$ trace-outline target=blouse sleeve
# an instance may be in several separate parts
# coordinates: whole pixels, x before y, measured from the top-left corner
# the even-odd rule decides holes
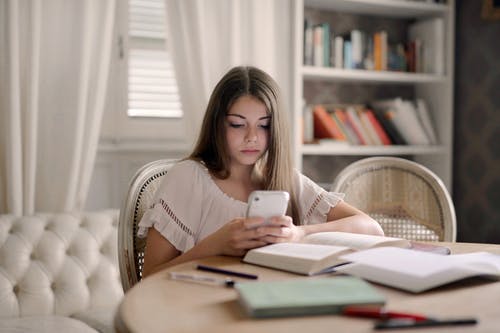
[[[328,192],[304,175],[297,171],[296,170],[295,175],[299,205],[301,209],[301,215],[303,224],[314,224],[326,222],[328,212],[340,202],[344,197],[344,193]]]
[[[195,235],[199,227],[201,217],[202,195],[203,191],[202,176],[199,171],[200,168],[195,165],[196,162],[190,161],[183,161],[172,167],[164,177],[155,195],[152,207],[145,212],[139,224],[138,237],[146,237],[148,228],[153,227],[169,241],[174,246],[183,253],[195,245]]]

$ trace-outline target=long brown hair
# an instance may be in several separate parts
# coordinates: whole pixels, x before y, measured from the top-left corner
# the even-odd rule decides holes
[[[277,84],[272,77],[260,69],[249,66],[241,66],[233,68],[223,76],[214,89],[209,100],[196,146],[188,158],[203,162],[210,172],[217,178],[226,179],[230,174],[229,164],[230,158],[226,142],[226,131],[224,123],[227,113],[236,100],[243,96],[251,96],[262,102],[271,116],[269,142],[267,151],[255,165],[254,171],[258,176],[264,190],[283,190],[289,192],[291,198],[287,214],[292,216],[294,223],[301,224],[300,216],[294,189],[293,162],[292,164],[289,128],[286,114],[284,113],[280,90]]]

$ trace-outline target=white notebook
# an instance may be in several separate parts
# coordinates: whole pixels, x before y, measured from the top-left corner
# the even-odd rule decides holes
[[[477,252],[445,256],[437,254],[392,247],[381,247],[355,252],[339,257],[352,263],[337,268],[336,270],[347,274],[360,277],[370,281],[416,293],[466,278],[476,276],[484,276],[496,279],[500,278],[500,255],[484,252]]]

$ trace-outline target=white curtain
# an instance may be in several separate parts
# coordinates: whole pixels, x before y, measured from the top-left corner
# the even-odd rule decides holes
[[[194,143],[211,92],[218,80],[232,67],[238,65],[252,65],[263,69],[276,79],[282,90],[285,101],[290,101],[292,76],[292,4],[292,0],[217,0],[165,0],[167,13],[167,36],[169,49],[172,55],[184,111],[190,128],[190,142]]]
[[[29,214],[38,211],[74,211],[82,209],[86,198],[95,158],[106,91],[111,54],[112,34],[115,12],[115,0],[87,0],[83,1],[63,0],[0,0],[0,213]]]

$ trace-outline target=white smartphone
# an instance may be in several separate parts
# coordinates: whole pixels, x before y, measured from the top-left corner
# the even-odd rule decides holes
[[[248,200],[247,217],[262,217],[265,219],[264,223],[266,223],[269,218],[276,216],[281,216],[285,215],[288,205],[289,197],[289,193],[285,191],[253,191],[250,195]]]

